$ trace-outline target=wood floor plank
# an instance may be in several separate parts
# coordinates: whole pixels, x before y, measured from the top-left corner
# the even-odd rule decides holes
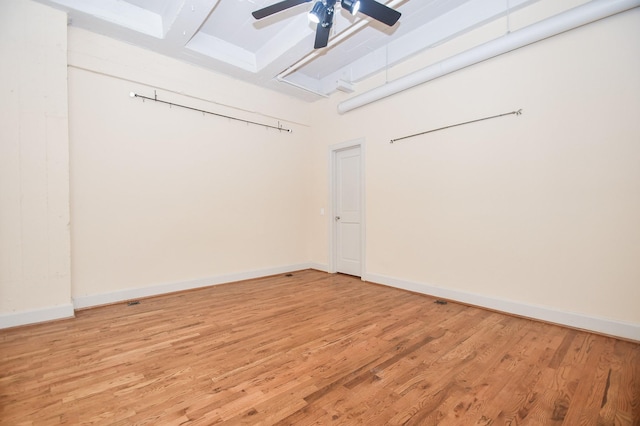
[[[0,331],[0,425],[213,425],[484,425],[640,425],[640,343],[624,341],[453,303],[439,304],[431,297],[367,283],[353,277],[307,270],[284,276],[267,277],[145,299],[134,305],[125,303],[79,311],[76,318]]]

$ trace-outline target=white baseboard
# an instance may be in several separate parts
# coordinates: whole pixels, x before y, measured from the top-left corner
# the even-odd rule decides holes
[[[16,312],[10,313],[0,314],[0,329],[20,326],[74,317],[74,307],[70,302],[69,304],[61,305],[39,309]]]
[[[327,272],[328,274],[329,269],[328,265],[324,264],[317,263],[311,262],[312,263],[308,263],[308,268],[311,269],[317,270],[323,272]]]
[[[422,283],[408,281],[376,274],[367,274],[365,280],[371,282],[450,300],[543,321],[604,334],[632,340],[640,341],[640,324],[619,321],[603,318],[589,316],[571,312],[561,311],[547,307],[508,300],[489,297],[477,294],[434,286]]]
[[[250,271],[186,281],[160,284],[146,287],[133,288],[98,294],[81,296],[77,296],[73,298],[73,305],[75,309],[79,309],[111,304],[124,301],[155,296],[170,293],[194,289],[216,285],[286,273],[311,268],[316,269],[316,264],[308,263],[298,264]]]
[[[596,332],[632,340],[640,341],[640,324],[619,321],[552,309],[547,307],[496,298],[399,279],[376,274],[366,274],[362,279],[366,281],[451,300],[525,317]],[[40,309],[4,314],[0,314],[0,329],[74,317],[74,309],[86,308],[204,287],[308,269],[314,269],[325,272],[329,269],[327,265],[312,263],[297,264],[225,275],[194,280],[156,285],[147,287],[126,289],[107,293],[75,297],[73,303]]]

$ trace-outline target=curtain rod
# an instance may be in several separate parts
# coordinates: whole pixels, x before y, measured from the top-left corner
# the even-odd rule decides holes
[[[501,114],[482,118],[460,123],[446,126],[414,134],[390,140],[390,143],[393,144],[394,142],[414,137],[434,132],[451,128],[464,125],[486,120],[497,118],[509,115],[522,115],[522,109],[519,110]]]
[[[287,132],[292,134],[292,130],[284,128],[278,122],[278,127],[274,126],[230,116],[209,111],[196,108],[167,101],[159,99],[158,98],[155,90],[154,93],[154,97],[150,97],[138,94],[134,92],[130,92],[130,96],[162,103],[170,106],[174,106],[186,109],[216,116],[255,125]]]

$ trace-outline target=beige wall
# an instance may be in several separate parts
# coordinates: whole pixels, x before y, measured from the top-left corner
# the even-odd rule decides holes
[[[140,49],[78,29],[71,29],[69,35],[69,98],[71,155],[72,269],[74,299],[165,284],[205,280],[253,271],[268,271],[307,263],[310,257],[307,247],[308,216],[304,213],[309,198],[307,172],[311,130],[308,125],[307,104]],[[288,133],[130,97],[130,91],[153,97],[155,89],[161,99],[243,119],[293,129]]]
[[[66,14],[29,1],[1,0],[0,7],[0,326],[14,326],[14,319],[29,311],[36,320],[73,314],[70,301],[69,193],[66,63]]]
[[[366,140],[366,268],[368,277],[386,278],[488,299],[640,325],[640,119],[640,9],[635,9],[471,67],[343,115],[335,113],[336,104],[349,96],[336,96],[315,106],[318,123],[329,122],[333,125],[316,134],[314,202],[317,207],[328,205],[327,150],[329,145],[362,137]],[[473,124],[390,144],[389,139],[522,108],[525,114]],[[328,264],[326,221],[316,220],[311,231],[316,241],[313,260]],[[425,66],[448,51],[465,50],[458,40],[455,46],[444,45],[411,62]],[[358,85],[359,89],[383,84],[383,74]],[[406,64],[389,71],[392,78],[411,71]],[[492,29],[480,29],[478,34],[490,34]]]

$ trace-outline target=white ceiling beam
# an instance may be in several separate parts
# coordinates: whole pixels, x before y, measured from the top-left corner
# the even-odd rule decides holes
[[[181,3],[179,2],[174,3],[172,8],[166,11],[163,17],[164,37],[168,49],[180,50],[188,44],[196,34],[220,0],[186,0]]]
[[[163,38],[162,20],[161,16],[150,11],[124,1],[112,0],[52,0],[52,2],[65,8],[78,11],[88,15],[135,31],[158,38]]]

